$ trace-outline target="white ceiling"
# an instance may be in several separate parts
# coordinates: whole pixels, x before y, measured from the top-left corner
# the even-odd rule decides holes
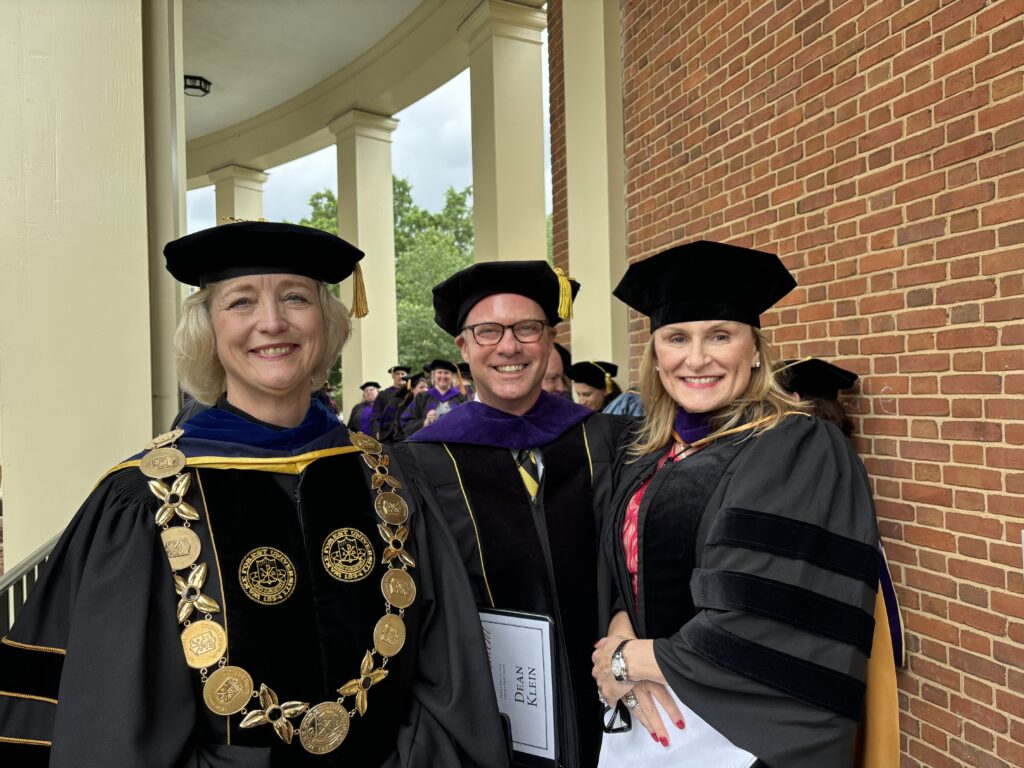
[[[356,59],[406,18],[423,0],[183,0],[183,36],[184,68],[186,74],[203,76],[213,83],[209,96],[185,98],[186,139],[190,140],[238,123],[274,107],[317,84]]]

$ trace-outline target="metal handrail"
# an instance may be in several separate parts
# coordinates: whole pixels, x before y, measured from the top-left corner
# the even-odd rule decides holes
[[[17,614],[25,602],[32,587],[37,581],[41,567],[49,557],[60,536],[59,533],[43,544],[14,568],[0,575],[0,636],[5,636],[9,631]]]

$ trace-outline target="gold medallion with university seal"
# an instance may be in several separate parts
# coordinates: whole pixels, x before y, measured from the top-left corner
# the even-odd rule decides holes
[[[258,547],[248,552],[239,565],[238,575],[241,586],[246,595],[256,602],[263,605],[273,605],[284,601],[294,592],[296,581],[296,571],[288,557],[281,551],[273,547]]]
[[[381,582],[382,593],[390,605],[402,609],[407,608],[414,602],[416,594],[415,582],[407,571],[400,569],[389,569],[383,576]]]
[[[140,461],[140,469],[146,476],[156,479],[161,479],[175,475],[186,466],[186,457],[181,451],[171,447],[160,447],[149,451]]]
[[[334,578],[343,582],[355,582],[364,579],[373,569],[376,559],[374,550],[368,537],[356,528],[341,528],[332,532],[324,541],[321,552],[322,561],[327,572]]]
[[[198,560],[201,548],[200,539],[192,529],[181,526],[174,526],[163,530],[160,535],[166,553],[173,570],[181,570],[190,566]]]
[[[247,671],[240,667],[227,665],[219,668],[211,674],[204,686],[203,693],[204,700],[210,710],[217,714],[225,716],[236,714],[246,707],[252,697],[253,689],[253,680]]]
[[[396,655],[404,645],[406,637],[406,629],[402,618],[395,614],[388,613],[378,621],[373,634],[374,647],[382,657],[391,657]]]
[[[319,755],[328,753],[337,748],[347,736],[350,725],[350,716],[345,707],[335,702],[324,702],[311,707],[304,716],[298,729],[301,744],[308,752]]]
[[[376,439],[364,434],[356,432],[349,432],[349,436],[351,441],[354,446],[367,453],[374,454],[379,454],[383,450],[381,444]]]
[[[191,623],[182,631],[181,638],[187,664],[191,667],[197,669],[203,669],[214,665],[223,657],[227,650],[227,638],[224,629],[216,622],[209,620],[202,620]]]
[[[406,503],[402,497],[395,493],[390,491],[386,491],[380,493],[375,500],[375,508],[379,516],[391,525],[401,525],[405,523],[408,518],[409,509]]]

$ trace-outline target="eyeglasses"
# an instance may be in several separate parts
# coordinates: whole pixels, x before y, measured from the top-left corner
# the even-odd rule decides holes
[[[477,344],[484,346],[493,346],[498,344],[504,336],[506,329],[510,329],[515,339],[521,343],[530,343],[538,341],[541,337],[548,323],[541,320],[523,320],[511,325],[489,322],[470,325],[465,326],[462,330],[469,330]]]
[[[614,707],[605,706],[602,718],[602,727],[604,732],[610,734],[629,732],[632,726],[631,719],[627,709],[619,703]]]

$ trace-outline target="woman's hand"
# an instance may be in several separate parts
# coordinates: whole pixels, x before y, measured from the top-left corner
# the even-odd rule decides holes
[[[433,423],[438,419],[438,415],[436,410],[429,410],[424,419],[424,426],[427,426]]]
[[[655,740],[667,747],[670,742],[669,732],[654,701],[658,702],[678,730],[684,727],[683,716],[665,685],[661,682],[642,678],[643,670],[656,663],[653,658],[653,642],[620,635],[611,635],[599,640],[592,655],[593,673],[599,691],[609,706],[615,706],[620,699],[629,708],[632,718],[645,728]],[[611,669],[611,656],[622,641],[627,639],[631,640],[623,650],[632,682],[621,683],[614,679]],[[612,628],[622,631],[622,623],[612,621]]]

